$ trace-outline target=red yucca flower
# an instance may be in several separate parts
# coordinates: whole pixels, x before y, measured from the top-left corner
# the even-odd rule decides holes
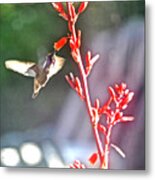
[[[95,164],[99,156],[98,157],[98,153],[94,153],[90,156],[89,161],[93,166]]]
[[[58,41],[54,43],[54,48],[57,52],[58,51],[62,48],[63,48],[66,43],[67,43],[68,39],[68,37],[62,37],[62,38],[58,40]]]
[[[74,163],[69,166],[70,168],[77,169],[85,169],[87,167],[78,160],[75,160]]]
[[[78,13],[83,13],[81,12],[85,11],[86,7],[88,6],[88,2],[82,2],[79,7],[78,9]]]
[[[74,76],[72,72],[71,74],[65,76],[68,83],[71,87],[85,103],[86,105],[92,127],[95,140],[97,148],[97,152],[95,152],[90,156],[88,160],[91,165],[93,165],[99,160],[100,164],[100,168],[107,169],[109,168],[109,156],[111,147],[115,149],[123,158],[125,155],[121,149],[117,146],[111,143],[111,135],[113,127],[118,123],[123,122],[127,122],[132,121],[135,119],[131,116],[124,115],[124,111],[127,107],[129,103],[132,99],[134,95],[134,93],[130,91],[125,83],[117,84],[113,87],[108,87],[109,93],[109,98],[105,104],[101,105],[100,99],[96,99],[94,103],[91,101],[88,83],[88,76],[91,72],[92,69],[99,58],[99,55],[97,54],[93,56],[91,52],[92,51],[88,51],[85,56],[85,63],[83,59],[82,61],[80,48],[81,46],[81,34],[82,36],[81,30],[76,30],[75,25],[80,14],[83,13],[88,5],[88,2],[81,2],[77,10],[74,6],[74,3],[68,2],[66,4],[66,12],[63,4],[59,2],[60,3],[52,3],[54,9],[58,12],[61,17],[67,21],[68,25],[69,34],[61,38],[56,42],[54,44],[54,50],[58,51],[69,41],[69,46],[71,50],[71,55],[77,66],[80,73],[80,79],[78,76]],[[71,163],[70,168],[86,168],[86,166],[77,160],[72,164]],[[100,120],[104,114],[105,120],[104,126]],[[102,140],[101,135],[105,136],[104,137],[104,141]]]
[[[60,16],[66,20],[68,20],[68,16],[65,12],[63,6],[64,5],[60,2],[53,2],[52,4],[55,9],[59,14]]]

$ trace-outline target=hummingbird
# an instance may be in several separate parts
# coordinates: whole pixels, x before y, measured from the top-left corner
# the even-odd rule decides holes
[[[52,77],[60,71],[64,65],[65,61],[66,60],[62,57],[56,55],[56,52],[51,52],[53,53],[49,53],[45,58],[45,59],[42,64],[38,64],[34,62],[28,62],[30,61],[25,62],[17,60],[6,60],[5,62],[5,66],[6,68],[23,75],[29,77],[33,77],[34,79],[33,95],[32,96],[33,99],[37,97],[41,89],[46,86],[47,83],[50,79]]]

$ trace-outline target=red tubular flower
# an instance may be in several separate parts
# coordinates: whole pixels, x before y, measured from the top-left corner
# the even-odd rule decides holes
[[[70,74],[65,76],[65,77],[67,81],[71,87],[73,89],[78,93],[79,97],[83,100],[85,98],[83,94],[83,90],[81,84],[81,83],[78,77],[74,77],[74,76],[71,72]]]
[[[113,101],[116,101],[116,94],[113,88],[111,87],[108,88],[111,98],[112,96]]]
[[[73,74],[74,73],[70,73],[70,74],[65,76],[65,77],[67,81],[73,90],[75,87],[75,78]]]
[[[67,3],[69,15],[70,17],[70,21],[72,21],[73,22],[76,15],[75,8],[73,5],[73,3],[69,2]]]
[[[116,112],[115,115],[115,121],[120,120],[122,118],[123,114],[122,112]]]
[[[115,124],[120,123],[123,122],[121,123],[130,122],[134,120],[134,117],[130,116],[122,116],[121,118],[116,120],[117,119],[114,120],[113,125],[117,125]]]
[[[78,77],[76,77],[75,80],[75,89],[77,92],[79,96],[82,100],[85,98],[83,94],[83,90],[81,84],[81,83]]]
[[[68,21],[68,15],[64,12],[63,12],[59,14],[61,17],[67,21]]]
[[[72,24],[69,20],[68,22],[68,28],[71,33],[72,31]]]
[[[80,48],[81,44],[81,32],[82,31],[78,30],[78,34],[76,43],[76,47],[79,48]]]
[[[68,41],[68,37],[62,37],[62,38],[58,40],[58,41],[54,43],[54,48],[57,52],[58,51],[63,47],[64,47],[64,46],[67,42]]]
[[[99,59],[99,54],[96,54],[95,56],[91,58],[90,62],[91,66],[93,66],[95,62]]]
[[[110,105],[113,99],[112,98],[111,96],[108,101],[100,108],[99,109],[99,115],[103,114],[107,114],[110,118],[112,113],[111,110]]]
[[[99,123],[98,124],[98,130],[105,135],[106,135],[106,131],[107,131],[105,126]]]
[[[91,57],[91,53],[89,50],[86,55],[86,59],[85,57],[86,61],[86,66],[85,70],[87,77],[89,75],[91,71],[93,66],[95,63],[99,58],[99,54],[97,54],[93,57]]]
[[[64,10],[63,6],[61,2],[53,2],[52,4],[56,11],[60,13],[64,11]]]
[[[70,168],[77,169],[85,169],[87,167],[78,160],[75,160],[73,164],[70,164]]]
[[[133,121],[134,119],[134,117],[132,116],[123,116],[120,121],[122,122]]]
[[[70,36],[69,44],[72,51],[75,51],[73,50],[77,49],[76,42],[74,40],[73,36]]]
[[[94,153],[90,156],[89,161],[93,166],[95,164],[99,156],[98,153]]]
[[[100,108],[100,103],[99,99],[96,99],[94,105],[95,108],[98,109]]]
[[[115,84],[115,89],[118,94],[123,94],[125,89],[126,89],[127,85],[125,83],[121,83],[120,87],[118,84]]]
[[[86,59],[85,57],[86,61],[86,63],[88,66],[91,59],[91,52],[89,50],[86,55]]]
[[[87,9],[88,3],[89,2],[81,2],[79,8],[78,7],[78,12],[79,14],[83,12],[84,10],[85,12],[86,7]]]
[[[75,62],[78,63],[79,62],[78,59],[78,55],[76,50],[75,50],[71,52],[71,54]]]
[[[64,10],[63,5],[61,2],[53,2],[52,4],[54,8],[59,14],[60,16],[64,18],[64,19],[68,21],[68,16]]]
[[[74,85],[73,82],[67,74],[65,77],[67,81],[71,87],[73,89],[74,89]]]
[[[134,95],[134,93],[132,92],[128,92],[128,94],[125,94],[120,103],[119,104],[119,109],[126,109],[128,104],[132,99]]]

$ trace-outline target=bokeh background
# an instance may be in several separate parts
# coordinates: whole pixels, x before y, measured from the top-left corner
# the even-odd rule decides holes
[[[1,165],[5,166],[22,166],[51,167],[64,167],[75,159],[79,159],[83,162],[87,162],[87,157],[96,149],[92,135],[89,119],[84,105],[66,82],[64,76],[71,71],[78,75],[76,64],[72,61],[69,48],[66,47],[58,54],[66,58],[66,62],[64,68],[57,75],[53,77],[35,100],[31,99],[33,88],[33,80],[10,71],[5,68],[4,64],[5,60],[10,59],[29,60],[38,62],[43,60],[46,55],[52,50],[53,43],[63,36],[67,34],[67,25],[65,21],[59,17],[50,4],[46,3],[42,4],[0,4],[0,85],[1,89],[0,96],[0,116],[1,150],[14,149],[9,153],[14,155],[8,155],[6,151],[2,158]],[[82,30],[82,56],[84,57],[88,50],[92,50],[93,54],[100,53],[100,59],[95,66],[89,79],[91,95],[93,101],[98,96],[104,103],[108,97],[107,87],[115,83],[126,82],[131,90],[135,91],[135,97],[126,113],[135,116],[135,122],[117,125],[114,129],[112,136],[112,142],[115,143],[123,149],[127,155],[126,159],[122,159],[117,153],[112,150],[111,155],[111,169],[145,169],[145,142],[144,85],[144,33],[145,1],[106,1],[104,2],[90,2],[88,8],[80,17],[77,24],[78,28]],[[11,157],[15,156],[12,161],[4,156]],[[38,155],[38,162],[36,159],[34,154]],[[24,145],[28,150],[24,152]],[[78,2],[74,4],[78,7]]]

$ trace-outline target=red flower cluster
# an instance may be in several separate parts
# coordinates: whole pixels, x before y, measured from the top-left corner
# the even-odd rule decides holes
[[[74,77],[74,76],[71,72],[70,74],[65,76],[66,79],[72,88],[73,89],[78,93],[79,97],[83,100],[85,98],[83,94],[83,90],[81,84],[81,83],[78,77]]]
[[[52,4],[55,9],[59,14],[62,17],[67,21],[68,21],[68,26],[70,33],[66,38],[66,36],[57,41],[54,45],[54,49],[58,51],[66,44],[69,39],[69,44],[71,49],[71,53],[74,60],[77,62],[79,61],[78,56],[78,49],[80,48],[81,44],[81,32],[79,29],[76,34],[75,28],[75,24],[79,16],[86,8],[88,4],[88,2],[81,2],[79,7],[77,11],[77,13],[73,4],[74,3],[68,2],[67,5],[67,12],[65,12],[64,8],[62,3],[58,2],[59,3],[52,3]]]
[[[122,113],[127,107],[129,103],[132,99],[135,93],[129,91],[126,84],[122,83],[119,85],[116,84],[114,88],[109,87],[109,92],[110,96],[108,100],[105,104],[101,106],[99,99],[96,99],[94,103],[91,102],[90,94],[87,79],[95,63],[99,58],[98,54],[92,57],[92,55],[90,51],[87,52],[85,59],[85,63],[84,64],[81,55],[80,49],[81,43],[81,30],[76,30],[75,25],[80,14],[87,8],[88,2],[81,2],[77,10],[76,10],[72,2],[66,2],[66,8],[67,6],[66,12],[62,3],[51,3],[55,9],[63,19],[65,19],[68,23],[69,34],[61,38],[56,42],[54,44],[54,50],[59,51],[68,41],[71,50],[71,54],[75,62],[77,63],[81,78],[75,76],[71,73],[65,77],[71,88],[75,90],[81,99],[85,102],[88,112],[93,131],[96,144],[97,148],[97,152],[93,153],[88,160],[93,166],[99,158],[100,162],[100,168],[109,169],[109,157],[110,147],[114,148],[123,158],[125,155],[121,149],[115,145],[111,143],[111,137],[112,129],[117,123],[122,122],[133,121],[134,118],[131,116],[126,116]],[[73,164],[69,166],[72,168],[87,168],[81,162],[76,160]],[[103,115],[106,117],[106,121],[105,125],[101,124],[100,120]],[[104,136],[104,141],[100,138],[102,133]]]
[[[69,166],[70,168],[77,169],[85,169],[87,167],[78,160],[75,160],[74,163]]]
[[[104,143],[104,147],[102,155],[102,163],[101,167],[105,169],[109,168],[108,167],[108,165],[109,157],[110,147],[112,147],[123,157],[125,157],[125,155],[121,149],[115,145],[111,143],[111,137],[112,129],[116,124],[120,122],[124,122],[133,121],[134,119],[134,117],[130,116],[124,116],[123,112],[127,107],[129,103],[132,99],[134,95],[134,93],[129,91],[129,89],[127,89],[127,85],[124,83],[122,83],[119,85],[116,84],[114,88],[110,87],[109,88],[109,92],[110,96],[107,102],[102,106],[100,106],[100,102],[97,98],[94,105],[95,112],[94,115],[94,120],[97,120],[93,123],[96,125],[99,132],[104,135],[105,139]],[[97,153],[94,153],[90,159],[91,164],[93,164],[97,161],[98,155]],[[102,115],[105,115],[106,117],[106,124],[104,125],[100,123],[100,120]]]
[[[66,20],[68,20],[68,16],[64,10],[63,4],[60,2],[54,2],[56,3],[53,2],[52,4],[55,9],[59,14],[60,16]]]
[[[127,89],[127,85],[124,83],[122,83],[119,85],[116,84],[114,89],[111,87],[109,87],[109,91],[110,97],[106,104],[104,105],[100,108],[98,110],[99,115],[105,114],[107,117],[107,123],[115,124],[119,122],[133,121],[131,120],[135,119],[131,116],[123,116],[123,112],[122,111],[126,109],[128,105],[128,104],[132,99],[134,95],[134,93],[129,91],[129,89]],[[115,104],[115,107],[113,107],[109,106],[113,103]]]

